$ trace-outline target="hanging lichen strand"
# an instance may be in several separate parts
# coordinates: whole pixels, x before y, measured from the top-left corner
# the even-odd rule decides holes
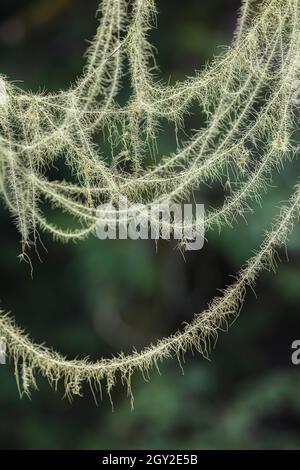
[[[4,78],[0,79],[1,170],[0,175],[1,193],[21,233],[23,255],[36,243],[39,231],[50,232],[54,238],[63,241],[83,239],[95,231],[99,203],[118,201],[120,196],[126,196],[130,202],[147,204],[182,201],[203,183],[218,181],[227,184],[225,175],[230,175],[231,195],[226,197],[222,206],[210,210],[205,219],[206,228],[231,224],[268,188],[273,169],[282,169],[285,163],[296,155],[298,149],[291,137],[294,127],[296,101],[292,99],[295,82],[300,75],[300,10],[298,0],[267,0],[258,4],[249,0],[243,2],[237,29],[231,46],[200,73],[174,86],[163,85],[154,75],[155,65],[152,48],[148,41],[148,34],[156,15],[154,0],[103,0],[99,8],[100,25],[87,55],[87,63],[82,76],[69,90],[55,94],[26,94]],[[61,380],[68,397],[81,393],[83,383],[87,381],[96,397],[103,383],[109,394],[119,375],[132,397],[130,384],[133,371],[140,370],[143,374],[169,356],[180,356],[194,348],[204,355],[208,354],[211,341],[215,342],[219,329],[225,327],[240,311],[247,287],[252,286],[260,270],[274,268],[274,250],[285,244],[300,212],[300,186],[296,185],[289,201],[283,208],[257,253],[242,268],[235,281],[183,330],[141,351],[91,363],[87,359],[70,361],[50,349],[36,345],[3,312],[0,317],[0,335],[6,339],[8,352],[14,362],[20,393],[29,393],[31,388],[36,386],[36,377],[40,372],[55,388]],[[159,126],[165,120],[180,130],[190,104],[197,105],[206,118],[206,126],[193,133],[187,142],[181,142],[174,154],[160,158],[157,165],[145,165],[146,157],[155,151]],[[61,228],[50,223],[43,212],[44,203],[62,210],[78,221],[77,230]],[[71,180],[49,181],[48,170],[62,155],[73,176]],[[124,62],[129,70],[131,82],[131,97],[123,107],[118,104],[118,93],[122,85]],[[130,172],[119,164],[124,154],[130,162]]]

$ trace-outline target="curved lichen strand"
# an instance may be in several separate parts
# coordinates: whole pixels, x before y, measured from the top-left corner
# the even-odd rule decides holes
[[[240,215],[251,209],[250,202],[259,198],[270,180],[273,168],[280,168],[298,152],[298,145],[292,141],[293,130],[297,128],[295,109],[299,108],[297,99],[293,99],[294,87],[300,71],[300,13],[298,0],[266,0],[254,8],[250,0],[244,0],[232,46],[194,77],[171,87],[156,81],[153,75],[154,57],[147,35],[155,20],[155,5],[153,0],[131,0],[106,0],[102,0],[100,26],[88,52],[87,66],[81,79],[67,91],[56,94],[33,94],[23,92],[0,76],[0,191],[15,220],[22,237],[22,252],[37,241],[37,228],[62,241],[83,239],[94,231],[97,220],[96,207],[102,202],[116,202],[121,195],[127,195],[129,202],[152,203],[170,203],[189,198],[201,183],[221,182],[232,190],[222,206],[208,212],[205,222],[206,228],[231,224]],[[299,217],[300,189],[299,185],[257,253],[240,273],[235,283],[226,289],[222,297],[214,299],[209,308],[178,333],[162,340],[141,352],[101,360],[93,364],[88,359],[69,361],[47,348],[35,345],[6,315],[0,316],[0,336],[6,337],[10,356],[14,359],[16,375],[21,393],[28,393],[36,385],[35,376],[40,371],[55,388],[63,380],[67,396],[81,394],[81,386],[85,381],[94,389],[105,383],[109,394],[119,375],[128,385],[128,393],[131,394],[130,379],[133,372],[138,369],[144,374],[165,358],[176,355],[180,358],[188,349],[196,349],[206,356],[220,329],[226,328],[229,321],[239,313],[248,286],[253,284],[261,269],[274,267],[274,250],[285,244],[292,227]],[[180,128],[184,123],[184,116],[192,102],[198,104],[206,116],[205,126],[193,134],[190,140],[179,144],[177,150],[152,168],[143,167],[150,148],[155,150],[159,126],[163,118]],[[49,222],[41,211],[45,201],[69,214],[80,222],[82,229],[62,229]],[[122,83],[122,64],[126,55],[128,59],[131,81],[132,95],[122,108],[115,100]],[[72,174],[72,181],[48,181],[48,170],[62,155]],[[132,173],[122,170],[122,159],[130,163]],[[97,145],[95,137],[99,130],[104,138]]]
[[[40,372],[56,389],[59,382],[63,381],[67,396],[77,395],[81,393],[81,385],[86,382],[94,389],[101,387],[101,383],[105,382],[109,395],[116,382],[119,373],[122,380],[126,382],[130,391],[130,380],[134,371],[139,370],[145,375],[153,366],[158,366],[161,361],[172,356],[182,357],[187,351],[195,349],[206,357],[217,338],[220,330],[227,329],[229,323],[239,313],[248,287],[253,285],[261,269],[273,270],[276,265],[274,254],[277,249],[285,245],[292,230],[300,215],[300,185],[297,185],[289,203],[283,207],[277,221],[272,228],[266,235],[260,249],[248,262],[238,276],[236,282],[227,288],[222,296],[214,299],[207,310],[196,316],[192,322],[185,327],[183,331],[164,339],[140,352],[135,352],[130,356],[121,355],[111,359],[103,359],[95,363],[90,363],[88,359],[69,361],[57,353],[42,346],[35,345],[15,324],[9,317],[3,314],[0,318],[0,335],[6,338],[9,354],[15,364],[15,370],[21,393],[29,393],[30,386],[36,387],[35,375]],[[25,384],[23,374],[26,369]]]

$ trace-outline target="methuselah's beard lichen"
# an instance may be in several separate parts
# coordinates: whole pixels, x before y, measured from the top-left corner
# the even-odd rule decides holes
[[[270,189],[270,181],[275,170],[282,170],[299,151],[292,137],[296,124],[298,102],[294,88],[300,75],[300,0],[265,0],[261,2],[243,1],[233,42],[229,48],[193,77],[171,86],[158,81],[153,52],[148,35],[156,17],[155,0],[102,0],[99,9],[99,27],[87,55],[87,61],[82,76],[68,90],[53,94],[36,94],[23,92],[3,76],[0,80],[0,188],[2,196],[21,234],[23,257],[27,257],[28,249],[38,241],[39,232],[46,231],[62,242],[83,239],[95,231],[98,205],[105,202],[113,203],[125,195],[131,203],[156,204],[184,200],[203,184],[220,180],[228,194],[221,206],[211,209],[205,220],[206,229],[231,225],[248,211],[264,192]],[[14,362],[20,393],[30,394],[30,389],[36,387],[36,377],[40,372],[55,388],[60,381],[64,384],[66,396],[81,395],[83,383],[87,382],[96,397],[103,384],[109,395],[118,378],[127,384],[131,398],[131,376],[137,369],[144,374],[164,359],[173,356],[182,357],[188,350],[195,349],[206,356],[220,329],[225,328],[241,309],[247,288],[253,285],[260,270],[274,268],[274,252],[287,242],[288,236],[299,218],[300,184],[294,188],[289,201],[284,204],[257,252],[240,271],[235,282],[209,304],[207,308],[180,331],[139,352],[100,360],[93,363],[88,360],[68,360],[50,349],[35,344],[3,311],[0,316],[0,336],[7,342],[7,352]],[[205,117],[205,126],[192,134],[188,140],[179,142],[176,152],[160,158],[151,166],[145,164],[147,156],[156,152],[156,140],[161,123],[166,120],[180,130],[191,104],[197,105]],[[68,229],[52,224],[43,212],[44,202],[56,209],[60,209],[79,222],[75,230],[73,222]],[[48,169],[63,155],[65,166],[71,168],[72,180],[49,180]],[[119,105],[118,95],[128,71],[128,63],[132,94],[124,106]],[[95,135],[102,135],[103,144],[95,145]],[[129,171],[120,162],[125,154]]]

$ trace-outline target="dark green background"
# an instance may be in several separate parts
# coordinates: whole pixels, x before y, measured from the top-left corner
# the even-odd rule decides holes
[[[222,334],[209,362],[198,355],[187,354],[183,377],[177,361],[166,361],[161,367],[161,376],[154,369],[148,384],[137,374],[133,381],[135,408],[132,413],[125,389],[118,385],[113,393],[115,409],[113,413],[107,397],[96,407],[88,388],[84,397],[71,403],[62,399],[63,389],[56,394],[39,378],[40,391],[32,394],[31,400],[19,398],[11,366],[0,366],[0,448],[5,449],[145,449],[190,448],[195,449],[238,448],[300,448],[300,369],[291,364],[291,342],[300,337],[300,287],[299,283],[300,245],[298,227],[289,244],[289,264],[284,251],[280,252],[282,262],[276,275],[265,273],[256,287],[257,298],[250,292],[243,312],[228,334]],[[18,323],[38,342],[44,341],[70,357],[89,354],[93,358],[142,347],[176,330],[196,312],[202,310],[220,288],[224,287],[262,239],[263,233],[283,200],[287,198],[300,170],[296,162],[275,178],[273,188],[245,225],[240,222],[234,228],[208,234],[208,242],[201,252],[188,253],[185,260],[172,243],[159,244],[158,254],[151,242],[103,242],[93,239],[73,245],[60,245],[43,236],[48,253],[41,250],[43,264],[34,259],[34,277],[31,281],[29,267],[18,262],[19,237],[5,207],[1,206],[0,217],[1,240],[0,287],[1,308],[12,311]],[[87,39],[92,37],[96,25],[95,18],[96,0],[2,0],[0,6],[0,71],[25,88],[37,90],[65,88],[80,72]],[[220,45],[230,43],[240,2],[221,0],[159,0],[158,5],[161,15],[153,39],[159,51],[158,62],[165,78],[182,79],[220,51]],[[160,152],[173,150],[173,134],[164,131],[160,140]],[[190,120],[190,126],[198,122],[196,113]]]

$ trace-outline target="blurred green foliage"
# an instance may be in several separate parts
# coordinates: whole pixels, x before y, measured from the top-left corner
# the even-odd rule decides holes
[[[70,404],[62,398],[61,390],[57,395],[40,379],[40,391],[33,394],[31,401],[19,399],[12,366],[0,367],[0,449],[155,449],[300,448],[300,427],[299,370],[291,364],[291,342],[300,337],[299,293],[300,244],[298,227],[289,245],[289,264],[284,252],[280,253],[283,263],[279,267],[277,275],[264,274],[257,284],[256,297],[250,292],[243,312],[228,334],[222,334],[209,362],[198,355],[186,357],[183,376],[177,361],[168,361],[161,366],[160,374],[153,370],[147,383],[137,375],[134,379],[135,408],[132,413],[125,389],[117,387],[113,393],[114,413],[107,398],[96,407],[91,394]],[[34,276],[31,280],[28,265],[18,263],[19,238],[6,209],[2,206],[0,214],[1,239],[0,294],[2,308],[13,312],[18,322],[39,342],[44,341],[71,357],[87,354],[94,358],[142,347],[176,330],[183,322],[191,319],[194,312],[201,311],[220,288],[224,287],[257,245],[282,200],[286,199],[299,171],[297,162],[273,181],[276,187],[249,218],[247,226],[241,223],[232,229],[210,233],[204,251],[187,254],[185,260],[172,243],[159,243],[158,252],[153,244],[146,242],[100,242],[94,239],[75,245],[60,245],[43,236],[48,253],[40,249],[43,263],[34,258]],[[66,87],[80,73],[87,38],[92,36],[95,25],[96,0],[31,0],[2,0],[0,7],[0,71],[27,88],[55,90]],[[162,15],[152,38],[159,51],[158,61],[164,77],[173,81],[191,73],[220,50],[220,45],[230,43],[240,1],[212,0],[164,0],[158,3]],[[160,142],[160,152],[172,151],[173,133],[165,131]],[[199,126],[199,116],[195,114],[189,118],[189,127]]]

